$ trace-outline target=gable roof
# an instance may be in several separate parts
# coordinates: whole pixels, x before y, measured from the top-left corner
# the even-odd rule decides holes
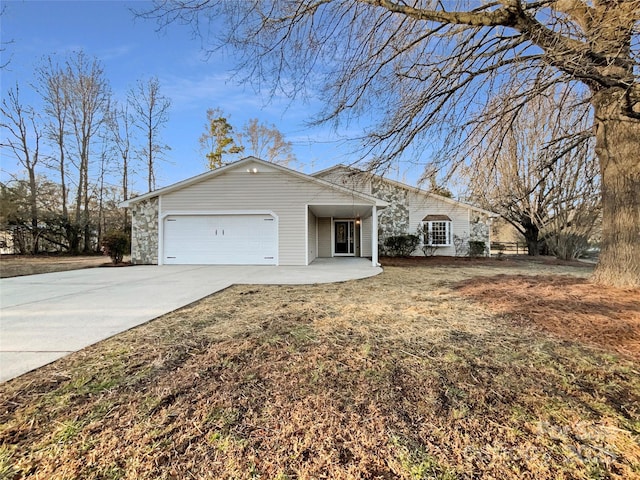
[[[411,186],[404,183],[383,177],[379,175],[342,164],[338,164],[333,166],[311,174],[311,176],[317,176],[325,174],[335,170],[345,170],[354,175],[363,174],[367,176],[368,178],[380,180],[395,186],[401,188],[421,194],[455,206],[466,208],[486,215],[490,217],[496,218],[500,216],[499,214],[459,201],[430,192],[417,187]]]
[[[252,156],[249,156],[221,167],[156,190],[129,199],[120,203],[119,207],[129,207],[133,204],[152,198],[179,190],[204,181],[214,178],[248,163],[255,163],[262,164],[268,167],[313,183],[315,183],[339,192],[345,194],[359,198],[365,201],[374,203],[378,208],[385,208],[388,203],[371,195],[346,188],[316,177],[311,176],[288,168],[280,165],[268,162]]]

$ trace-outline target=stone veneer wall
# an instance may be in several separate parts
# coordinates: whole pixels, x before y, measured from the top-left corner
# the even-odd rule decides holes
[[[379,212],[378,223],[378,239],[380,247],[380,252],[384,251],[383,247],[385,239],[392,236],[400,235],[409,233],[409,208],[408,191],[379,179],[373,178],[371,184],[371,194],[376,197],[387,202],[389,206]]]
[[[489,219],[485,217],[474,216],[471,220],[470,225],[470,232],[469,241],[480,241],[485,242],[485,256],[490,256],[490,236],[489,234],[490,230]]]
[[[135,204],[131,207],[132,219],[132,244],[131,242],[132,253],[131,258],[132,264],[158,264],[158,216],[159,204],[158,197],[154,197]]]

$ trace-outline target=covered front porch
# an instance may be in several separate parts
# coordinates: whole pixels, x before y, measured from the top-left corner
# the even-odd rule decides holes
[[[371,264],[375,267],[379,266],[378,259],[378,233],[377,210],[381,207],[374,205],[313,205],[307,205],[307,265],[311,264],[315,259],[346,257],[371,258]]]

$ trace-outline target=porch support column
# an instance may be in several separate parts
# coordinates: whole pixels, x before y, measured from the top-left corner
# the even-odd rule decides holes
[[[375,267],[379,266],[378,259],[378,226],[377,207],[374,205],[372,208],[372,223],[371,221],[372,229],[371,239],[372,243],[372,265]]]

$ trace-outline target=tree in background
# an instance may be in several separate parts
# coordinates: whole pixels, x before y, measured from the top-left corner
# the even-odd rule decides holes
[[[95,188],[96,193],[95,198],[95,206],[93,210],[95,221],[95,235],[96,239],[95,246],[96,252],[100,252],[101,247],[104,234],[106,232],[105,217],[105,197],[106,183],[105,178],[108,172],[108,168],[111,161],[108,142],[110,138],[105,136],[99,156],[100,167],[99,174]]]
[[[0,58],[3,58],[0,61],[0,70],[7,68],[11,61],[11,55],[9,55],[9,58],[6,58],[5,53],[7,49],[7,45],[14,42],[11,40],[6,40],[2,39],[0,42]],[[6,13],[6,4],[3,4],[0,8],[0,20]]]
[[[589,117],[585,106],[564,111],[557,108],[557,103],[568,103],[569,97],[578,100],[571,92],[558,91],[546,96],[540,96],[520,108],[517,115],[508,122],[476,129],[470,140],[468,154],[469,162],[463,170],[469,198],[482,207],[500,214],[524,237],[529,255],[538,255],[543,246],[550,247],[559,257],[573,257],[586,242],[600,213],[600,204],[598,166],[593,154],[592,141],[588,131]]]
[[[233,155],[243,152],[243,147],[237,144],[234,138],[234,131],[232,126],[228,121],[222,110],[218,108],[213,109],[211,108],[207,110],[207,121],[204,127],[205,130],[200,137],[199,141],[202,151],[205,152],[208,167],[212,170],[223,165],[223,155]]]
[[[239,142],[243,147],[245,152],[256,157],[266,161],[286,166],[291,166],[290,163],[295,163],[296,159],[292,149],[292,143],[285,140],[284,136],[276,126],[260,122],[257,118],[252,118],[246,123],[239,134]]]
[[[49,181],[43,176],[37,174],[36,178],[38,221],[38,239],[33,238],[33,231],[30,224],[30,188],[28,180],[16,179],[2,186],[0,201],[1,205],[0,222],[0,228],[5,232],[11,232],[14,251],[21,254],[32,254],[35,239],[38,243],[39,252],[68,251],[68,244],[66,231],[60,221],[59,199],[60,197],[59,184]]]
[[[559,195],[555,196],[550,205],[550,219],[545,230],[544,240],[550,252],[560,259],[567,260],[578,258],[589,248],[591,241],[596,240],[599,245],[601,234],[601,200],[597,161],[590,151],[585,155],[579,151],[574,153],[574,158],[579,157],[575,162],[568,158],[566,162],[560,162],[560,168],[554,168],[550,175],[550,181],[554,184]]]
[[[103,232],[119,229],[126,232],[129,228],[128,219],[117,204],[130,196],[133,151],[144,161],[149,170],[147,180],[152,189],[155,176],[155,163],[166,146],[159,144],[159,130],[166,122],[170,101],[160,94],[157,78],[146,83],[139,81],[136,89],[130,90],[126,103],[120,104],[112,101],[110,87],[99,61],[81,52],[74,52],[59,59],[52,55],[44,58],[35,71],[35,89],[40,95],[42,102],[39,106],[23,106],[18,98],[19,86],[9,91],[2,102],[2,136],[0,140],[7,157],[12,157],[25,168],[26,180],[18,176],[2,186],[2,227],[13,232],[14,244],[20,253],[43,251],[92,252],[100,250]],[[137,143],[134,135],[135,131],[143,133],[143,140]],[[55,171],[55,181],[47,177],[47,168]],[[135,144],[143,144],[136,152]]]
[[[160,136],[161,131],[168,121],[168,116],[171,100],[161,94],[159,81],[157,77],[152,77],[146,81],[138,80],[136,87],[129,91],[128,102],[132,109],[133,119],[133,125],[139,129],[145,140],[137,150],[138,158],[146,165],[148,192],[156,188],[156,162],[164,158],[164,152],[171,149],[168,145],[161,143]]]
[[[108,125],[109,135],[114,149],[120,161],[119,168],[121,175],[122,201],[129,199],[129,188],[131,163],[132,141],[132,126],[133,120],[128,110],[129,106],[128,102],[121,105],[114,101],[111,108],[107,125]],[[127,209],[123,209],[123,227],[125,231],[129,231],[129,214]]]
[[[214,21],[225,29],[206,28],[204,32],[215,32],[213,48],[232,47],[246,79],[259,86],[269,82],[271,94],[306,95],[312,89],[323,92],[325,108],[316,121],[348,125],[352,117],[380,118],[359,142],[363,156],[372,155],[372,168],[387,164],[407,152],[419,157],[425,149],[433,149],[434,138],[443,138],[433,162],[450,165],[466,160],[459,153],[475,123],[510,122],[522,106],[559,84],[578,86],[583,102],[590,104],[595,126],[595,146],[602,182],[602,251],[593,279],[599,283],[623,286],[640,286],[640,276],[640,95],[639,40],[640,0],[556,0],[438,1],[404,2],[389,0],[304,0],[285,2],[262,0],[243,2],[184,0],[157,0],[154,7],[143,15],[165,25],[175,22],[189,23],[196,29]],[[517,86],[501,104],[485,101],[502,92],[505,85]],[[571,103],[558,108],[571,109]]]
[[[89,202],[90,166],[94,145],[108,117],[111,95],[110,88],[101,65],[97,58],[89,58],[83,51],[71,56],[66,63],[66,97],[69,123],[75,143],[75,153],[73,157],[78,171],[78,179],[75,202],[75,222],[83,232],[83,251],[88,253],[92,250],[91,239],[91,228]],[[72,251],[78,252],[78,245],[73,245]]]
[[[68,127],[67,82],[66,71],[49,55],[36,70],[37,80],[36,88],[44,102],[43,114],[44,118],[44,129],[46,137],[53,145],[57,155],[48,159],[48,165],[59,172],[61,216],[58,222],[65,232],[65,236],[70,245],[77,244],[78,230],[70,218],[67,205],[68,199],[67,174],[68,167],[66,155]]]
[[[39,224],[39,216],[37,199],[38,195],[38,187],[36,179],[36,168],[40,159],[40,150],[41,130],[36,118],[36,114],[32,108],[23,106],[19,97],[19,88],[17,84],[15,88],[10,90],[0,106],[1,119],[0,126],[7,134],[6,140],[0,143],[0,147],[9,149],[26,171],[28,178],[28,206],[31,234],[32,238],[31,245],[31,253],[38,254]]]
[[[28,199],[30,198],[28,181],[19,180],[13,180],[10,184],[0,183],[0,228],[3,233],[2,241],[6,242],[6,232],[12,232],[12,237],[10,241],[15,252],[22,254],[28,254],[34,251],[32,243],[33,237],[30,228]]]
[[[82,52],[76,52],[68,55],[60,62],[51,56],[47,57],[36,70],[36,89],[42,98],[41,115],[32,116],[32,130],[38,132],[38,143],[42,139],[51,146],[38,165],[55,170],[59,176],[58,182],[53,182],[47,178],[41,168],[32,170],[30,183],[37,185],[37,207],[39,215],[39,238],[46,249],[63,250],[74,253],[95,251],[99,245],[95,235],[100,235],[101,219],[106,218],[104,196],[108,186],[106,181],[111,160],[112,145],[105,144],[110,111],[111,92],[100,63]],[[17,198],[23,194],[22,182],[19,178],[4,186]],[[26,227],[23,213],[16,211],[15,221],[12,225],[13,232],[22,232]],[[31,240],[29,248],[37,248],[38,244]],[[36,111],[30,105],[22,111]],[[21,233],[21,245],[26,245],[23,233]],[[20,160],[15,150],[12,156]],[[6,101],[12,98],[10,93]]]
[[[449,189],[442,185],[438,183],[437,179],[435,174],[428,177],[429,184],[428,191],[443,197],[449,198],[453,198],[453,193]]]

